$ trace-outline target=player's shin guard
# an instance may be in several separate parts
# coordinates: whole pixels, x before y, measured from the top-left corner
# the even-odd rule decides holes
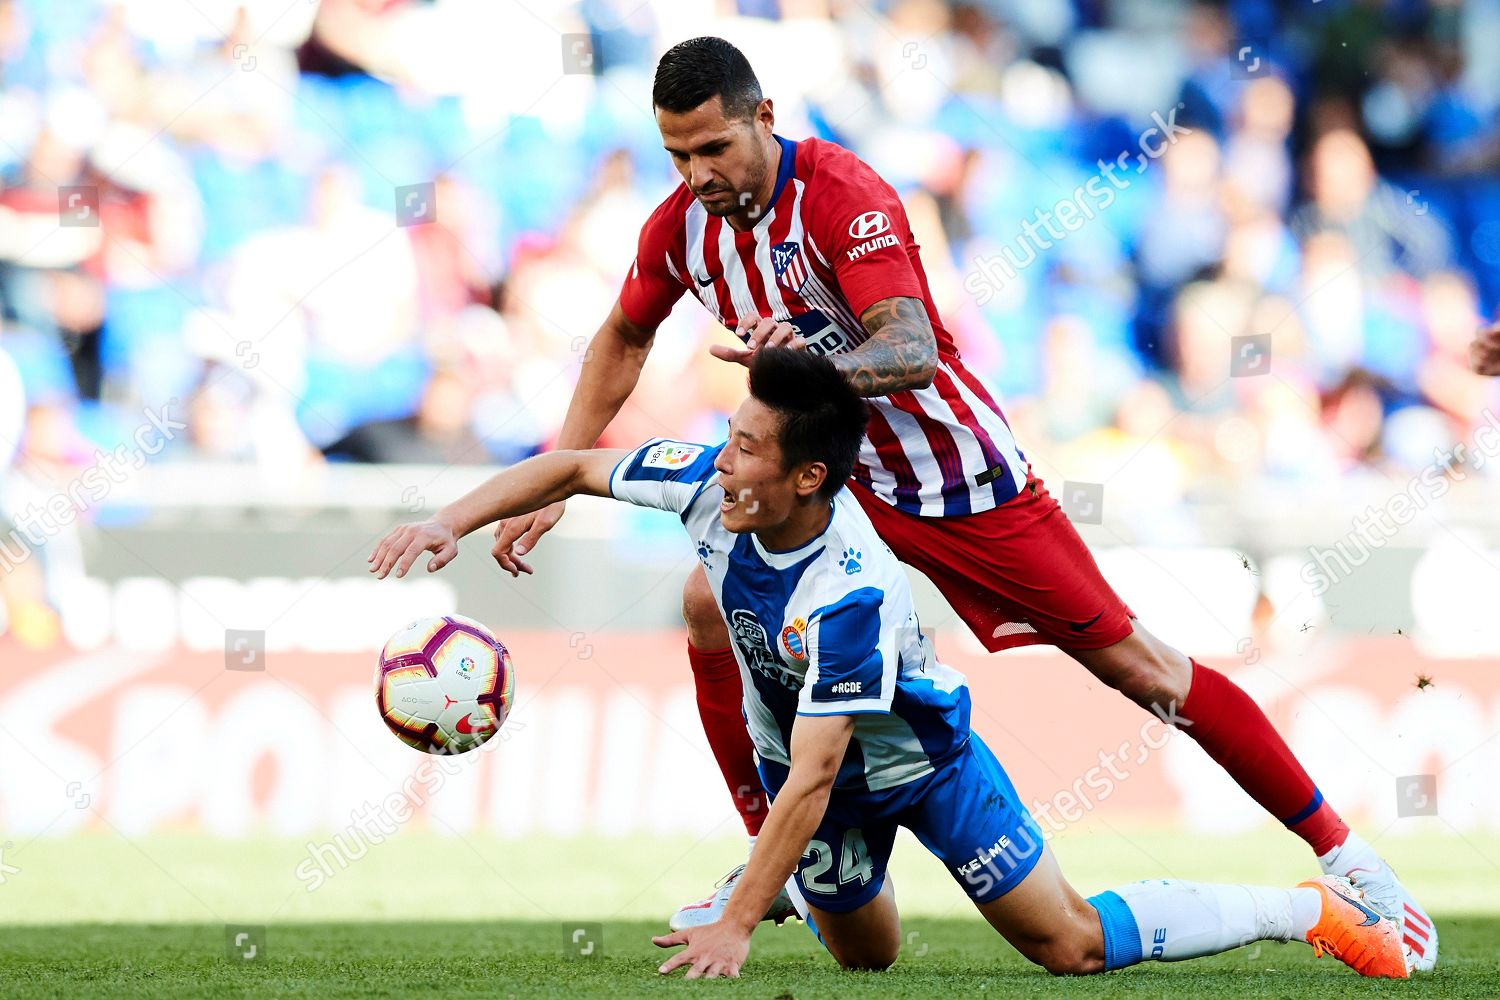
[[[1257,704],[1225,675],[1193,661],[1189,694],[1177,715],[1188,723],[1180,729],[1194,739],[1255,801],[1305,841],[1321,856],[1343,843],[1350,830],[1323,797],[1283,739]]]
[[[1150,960],[1175,961],[1221,953],[1257,940],[1290,940],[1310,914],[1296,914],[1296,898],[1291,890],[1247,886],[1192,883],[1175,880],[1150,880],[1117,887],[1086,900],[1099,912],[1104,941],[1106,971]]]
[[[768,802],[755,765],[754,751],[743,716],[741,678],[731,647],[714,650],[701,650],[688,643],[688,655],[693,673],[698,709],[707,739],[740,816],[749,835],[757,836],[768,810]]]

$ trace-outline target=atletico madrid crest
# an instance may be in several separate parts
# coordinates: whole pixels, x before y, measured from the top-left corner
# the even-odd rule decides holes
[[[808,276],[807,268],[802,256],[799,243],[788,241],[771,246],[771,256],[776,279],[778,286],[794,294],[798,293],[807,280]]]

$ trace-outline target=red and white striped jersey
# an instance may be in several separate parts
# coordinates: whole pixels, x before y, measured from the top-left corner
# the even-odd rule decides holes
[[[870,399],[871,418],[854,476],[882,499],[907,512],[927,516],[963,515],[988,510],[1016,495],[1025,486],[1026,462],[992,393],[965,368],[936,311],[904,209],[894,189],[849,150],[822,140],[789,141],[776,136],[783,152],[770,206],[749,232],[736,232],[726,221],[708,214],[684,183],[657,208],[641,230],[636,260],[620,292],[620,307],[633,322],[654,329],[688,290],[725,326],[736,330],[742,318],[767,316],[795,325],[813,352],[830,355],[852,350],[868,338],[859,318],[869,306],[887,297],[908,296],[923,301],[938,343],[939,365],[932,386]]]

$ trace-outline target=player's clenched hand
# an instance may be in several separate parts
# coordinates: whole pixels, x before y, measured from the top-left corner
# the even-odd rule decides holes
[[[768,318],[749,317],[741,321],[736,332],[745,343],[745,347],[731,347],[723,345],[710,345],[710,353],[722,360],[748,365],[750,359],[760,347],[790,347],[801,350],[807,344],[792,324]]]
[[[452,560],[457,554],[457,539],[452,529],[434,520],[428,520],[400,525],[387,534],[378,544],[367,560],[370,572],[375,573],[379,579],[385,579],[394,567],[396,577],[403,577],[423,551],[434,554],[427,567],[428,572],[435,572]]]
[[[519,558],[533,548],[542,535],[553,527],[565,512],[565,501],[559,501],[539,510],[522,516],[503,519],[496,523],[494,534],[496,540],[491,554],[502,568],[516,578],[522,572],[529,574],[533,573],[532,567]]]
[[[727,977],[737,978],[749,952],[750,938],[727,923],[721,921],[652,938],[653,943],[662,948],[686,945],[684,950],[667,959],[657,970],[665,976],[680,967],[688,966],[687,979]]]
[[[1489,376],[1500,375],[1500,320],[1479,332],[1470,346],[1470,360],[1472,369],[1479,374]]]

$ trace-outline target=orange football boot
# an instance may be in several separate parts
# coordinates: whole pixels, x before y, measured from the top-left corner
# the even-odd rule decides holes
[[[1321,896],[1321,911],[1318,921],[1308,933],[1306,939],[1318,957],[1328,954],[1340,960],[1364,977],[1405,978],[1409,975],[1399,930],[1393,922],[1382,917],[1363,902],[1363,893],[1346,878],[1326,875],[1303,882],[1298,886],[1315,889]]]

